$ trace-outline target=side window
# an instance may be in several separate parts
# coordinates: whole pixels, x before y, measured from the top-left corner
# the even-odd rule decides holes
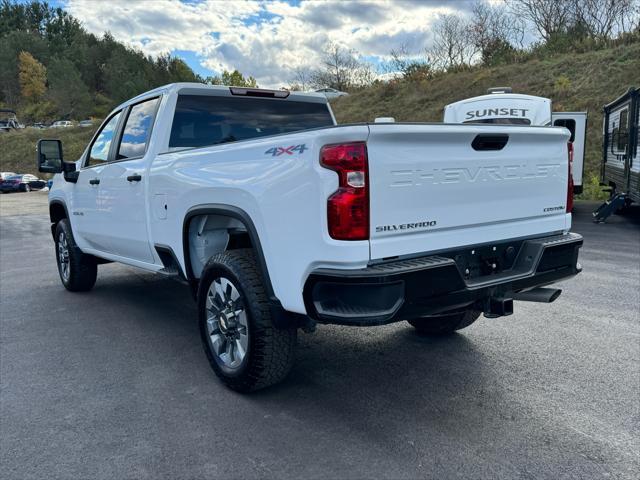
[[[570,132],[571,136],[569,141],[574,143],[575,137],[576,124],[575,120],[571,119],[558,119],[554,121],[554,126],[558,126],[567,128]]]
[[[629,134],[628,121],[628,109],[625,109],[620,112],[619,121],[619,125],[617,135],[614,139],[616,142],[616,148],[618,151],[623,153],[626,149]]]
[[[118,112],[105,124],[92,145],[85,166],[91,166],[98,165],[107,161],[110,147],[122,112]]]
[[[120,160],[144,155],[148,143],[159,98],[156,98],[137,104],[131,107],[123,132],[116,159]]]

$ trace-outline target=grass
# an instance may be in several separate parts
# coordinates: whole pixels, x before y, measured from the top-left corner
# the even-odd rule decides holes
[[[640,44],[632,44],[609,49],[577,54],[559,55],[542,60],[534,59],[527,62],[488,68],[477,68],[467,71],[443,74],[431,80],[419,82],[401,81],[394,83],[376,85],[332,102],[332,107],[339,123],[373,121],[374,117],[390,116],[399,121],[442,121],[443,109],[446,104],[466,98],[484,94],[489,87],[502,86],[511,86],[514,92],[536,95],[552,99],[554,111],[589,111],[586,147],[583,198],[600,199],[602,195],[598,182],[602,143],[602,107],[639,82],[640,76]]]
[[[46,179],[52,175],[41,174],[37,171],[36,154],[36,142],[42,138],[54,138],[62,140],[65,160],[74,161],[79,158],[94,133],[94,128],[71,127],[65,128],[40,130],[29,128],[0,133],[0,171],[9,171],[19,173],[30,173]]]

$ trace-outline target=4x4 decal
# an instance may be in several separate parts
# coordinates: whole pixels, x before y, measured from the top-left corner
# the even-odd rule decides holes
[[[269,149],[265,153],[265,155],[279,156],[284,154],[288,155],[292,155],[296,152],[301,155],[305,150],[310,149],[304,144],[298,144],[300,145],[295,145],[284,147],[273,147]]]

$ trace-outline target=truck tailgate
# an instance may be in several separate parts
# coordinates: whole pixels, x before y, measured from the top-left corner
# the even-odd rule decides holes
[[[466,245],[473,245],[567,230],[570,226],[570,216],[565,213],[568,174],[567,143],[569,136],[565,129],[544,127],[454,125],[371,124],[367,144],[370,182],[371,258],[376,259],[436,251]]]

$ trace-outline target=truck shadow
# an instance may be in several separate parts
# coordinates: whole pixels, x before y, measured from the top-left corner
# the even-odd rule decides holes
[[[286,412],[287,416],[304,418],[305,430],[317,428],[319,432],[347,428],[353,438],[364,441],[402,438],[417,430],[426,430],[445,441],[461,425],[478,435],[486,421],[505,422],[514,409],[503,393],[504,380],[495,366],[496,358],[488,359],[480,342],[474,339],[473,330],[483,328],[483,318],[463,333],[435,339],[419,335],[405,322],[376,328],[320,326],[315,334],[299,333],[297,362],[288,378],[281,384],[242,398],[241,402],[252,405],[260,411]],[[144,360],[172,371],[190,372],[188,377],[177,380],[183,387],[197,389],[204,400],[219,397],[231,402],[237,395],[224,387],[210,370],[203,353],[196,324],[196,310],[186,286],[145,274],[139,275],[117,266],[117,274],[102,279],[86,300],[95,299],[103,305],[120,305],[127,318],[122,318],[114,311],[106,324],[111,330],[114,324],[126,332],[132,344],[143,340],[136,335],[147,336],[144,341],[158,345],[157,351],[146,352]],[[175,365],[167,365],[166,358],[177,359]]]
[[[334,428],[348,428],[351,434],[364,441],[410,438],[417,430],[427,431],[435,437],[441,436],[444,443],[462,424],[476,435],[483,427],[485,420],[504,422],[513,410],[505,397],[500,376],[471,337],[460,333],[444,338],[434,339],[421,336],[405,323],[388,326],[377,332],[337,327],[324,327],[314,336],[302,336],[299,342],[298,361],[291,375],[283,384],[253,395],[251,401],[281,408],[285,406],[294,415],[304,416],[306,423],[322,432]]]

